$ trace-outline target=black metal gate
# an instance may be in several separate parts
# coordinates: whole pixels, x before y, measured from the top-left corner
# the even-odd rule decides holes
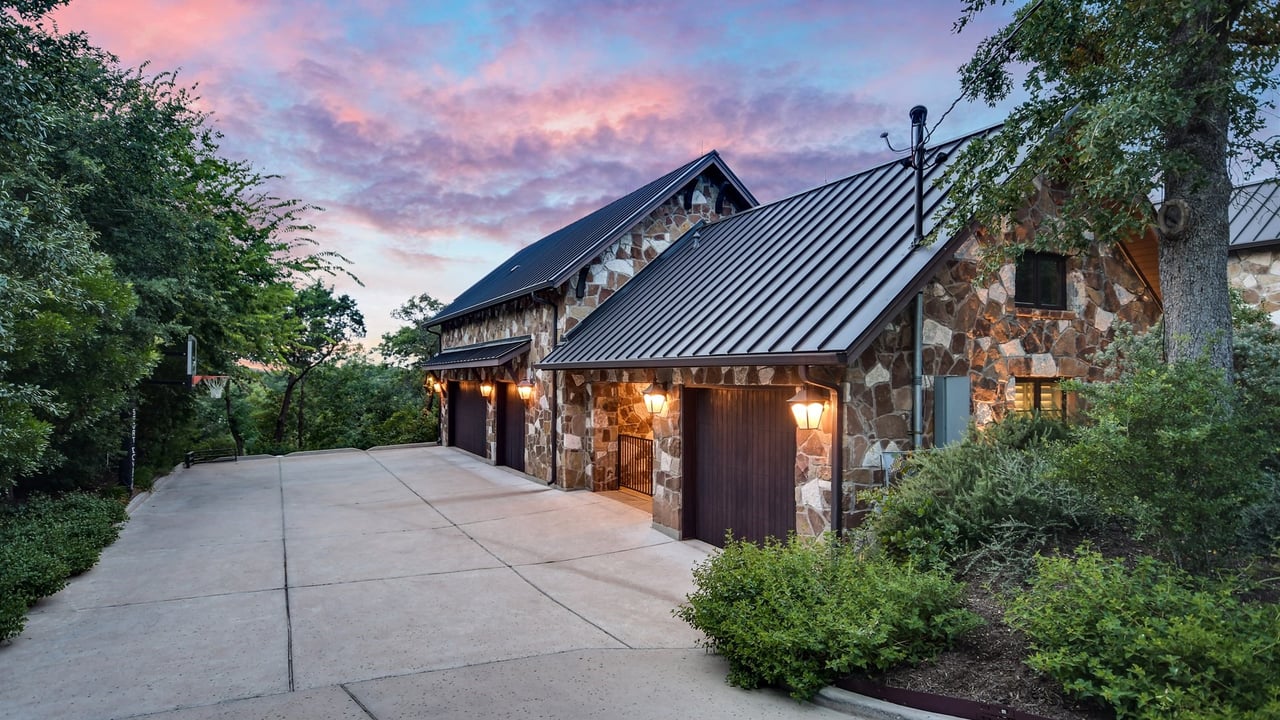
[[[652,497],[653,491],[653,441],[643,437],[619,434],[618,469],[617,475],[621,486]]]

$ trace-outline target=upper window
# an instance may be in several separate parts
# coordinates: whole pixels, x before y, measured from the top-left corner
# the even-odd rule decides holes
[[[1015,303],[1020,306],[1056,309],[1066,309],[1066,260],[1064,256],[1048,253],[1026,252],[1017,263],[1015,271]]]
[[[1057,378],[1045,379],[1015,378],[1014,411],[1018,413],[1038,413],[1063,417],[1066,413],[1066,401],[1061,386],[1061,379]]]

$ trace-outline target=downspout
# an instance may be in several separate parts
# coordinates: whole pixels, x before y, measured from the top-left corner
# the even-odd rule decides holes
[[[557,430],[558,412],[558,371],[551,369],[551,386],[550,405],[551,417],[550,440],[550,478],[547,486],[553,486],[557,484],[558,472],[558,434]],[[535,292],[529,295],[535,303],[550,306],[552,313],[552,346],[553,350],[558,344],[558,308],[557,304],[540,297]]]
[[[922,410],[923,402],[923,340],[922,336],[923,322],[924,292],[920,291],[916,297],[913,328],[913,379],[912,390],[913,394],[912,411],[912,451],[922,449],[923,437],[923,414]]]
[[[834,405],[833,434],[831,449],[832,491],[832,529],[837,539],[841,538],[843,533],[843,458],[844,436],[844,400],[841,383],[829,383],[811,378],[808,373],[808,367],[800,364],[799,369],[800,380],[807,384],[833,391],[835,399]]]

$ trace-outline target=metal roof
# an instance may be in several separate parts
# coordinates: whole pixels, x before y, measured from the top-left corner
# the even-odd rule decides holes
[[[537,368],[653,367],[791,362],[809,364],[845,362],[873,339],[954,250],[957,238],[914,247],[914,172],[895,161],[802,193],[692,229],[564,337],[562,342]],[[944,220],[940,209],[947,189],[933,186],[943,169],[936,165],[926,172],[925,233]],[[972,139],[997,131],[993,127],[931,148],[955,157]]]
[[[619,199],[523,248],[461,294],[430,321],[433,325],[542,289],[558,286],[588,264],[621,235],[707,170],[714,167],[750,207],[758,203],[715,150],[655,180]]]
[[[531,335],[475,344],[449,349],[441,352],[426,362],[425,369],[452,369],[500,366],[511,359],[528,351],[531,343]]]
[[[1249,247],[1280,243],[1280,179],[1273,179],[1236,187],[1233,192],[1230,213],[1230,249],[1235,250]]]

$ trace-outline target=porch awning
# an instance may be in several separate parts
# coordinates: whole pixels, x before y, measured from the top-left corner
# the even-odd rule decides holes
[[[531,343],[531,335],[512,338],[447,349],[428,360],[424,368],[429,370],[440,370],[499,366],[528,351]]]

